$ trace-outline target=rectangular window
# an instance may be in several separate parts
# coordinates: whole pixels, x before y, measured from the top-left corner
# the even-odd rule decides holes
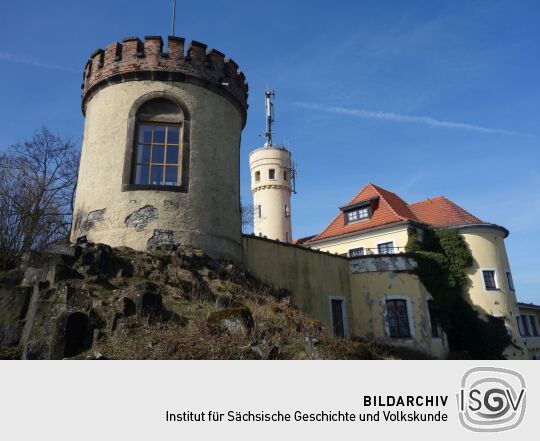
[[[284,171],[284,181],[286,181],[287,183],[288,179],[288,175],[287,171]]]
[[[256,171],[255,174],[255,182],[259,182],[260,180],[260,171]]]
[[[396,252],[395,250],[394,243],[392,242],[388,242],[384,243],[381,243],[377,245],[378,253],[381,254],[392,254]]]
[[[531,334],[533,336],[538,336],[538,330],[536,324],[535,316],[531,315],[529,315],[529,320],[530,324]]]
[[[137,127],[138,134],[137,137],[138,141],[136,154],[135,171],[135,184],[142,185],[158,185],[175,186],[179,184],[180,159],[179,130],[179,125],[164,125],[142,124]]]
[[[511,272],[510,271],[506,271],[506,275],[507,279],[508,287],[510,291],[515,291],[514,286],[514,285]]]
[[[430,318],[431,330],[432,338],[440,338],[439,328],[437,319],[436,318],[436,312],[433,308],[433,300],[428,300],[428,310]]]
[[[516,321],[518,329],[520,336],[524,336],[524,334],[521,317],[522,316],[518,315],[516,317]]]
[[[334,333],[336,336],[343,337],[345,336],[345,330],[343,312],[343,300],[337,299],[331,299],[331,304],[332,324]]]
[[[521,315],[522,328],[524,337],[529,337],[530,335],[529,328],[529,324],[527,318],[529,318],[525,315]]]
[[[285,204],[284,209],[284,214],[285,218],[288,218],[290,215],[290,210],[287,204],[286,206]]]
[[[263,206],[259,205],[257,207],[258,214],[258,218],[261,218],[262,216],[262,207]]]
[[[496,275],[494,270],[483,270],[482,272],[483,274],[483,278],[486,291],[487,290],[497,290]]]
[[[349,257],[354,257],[363,256],[365,253],[363,246],[358,248],[350,249],[348,253]]]
[[[289,237],[288,232],[285,232],[285,235],[286,243],[289,243]]]
[[[390,333],[390,337],[395,338],[409,338],[411,337],[406,300],[386,300],[387,317]]]
[[[275,169],[269,169],[269,179],[274,180],[275,180]]]
[[[364,206],[366,207],[362,207],[352,210],[344,212],[346,224],[349,224],[361,221],[361,220],[365,220],[370,218],[370,210],[369,206]]]

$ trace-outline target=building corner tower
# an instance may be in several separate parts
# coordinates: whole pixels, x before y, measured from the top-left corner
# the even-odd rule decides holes
[[[294,190],[295,170],[292,163],[291,152],[283,146],[273,144],[272,137],[272,124],[274,120],[274,115],[272,99],[275,92],[266,90],[265,95],[266,123],[265,136],[266,140],[264,146],[251,152],[249,158],[254,211],[254,235],[288,243],[292,241],[291,202],[291,194]]]
[[[242,256],[239,177],[240,167],[240,136],[246,120],[248,89],[245,77],[236,63],[215,49],[208,51],[205,44],[195,41],[186,46],[183,38],[169,35],[166,51],[162,37],[148,36],[142,41],[136,37],[130,37],[95,51],[85,66],[82,89],[82,109],[85,116],[84,137],[76,194],[71,238],[73,242],[84,236],[92,242],[118,246],[126,246],[142,251],[157,246],[189,246],[201,249],[213,257],[223,257],[240,260]]]

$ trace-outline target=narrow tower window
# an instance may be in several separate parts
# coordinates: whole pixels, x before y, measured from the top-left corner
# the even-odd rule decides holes
[[[284,171],[284,181],[286,181],[287,183],[288,179],[288,175],[287,171]]]
[[[275,178],[275,169],[269,169],[269,179],[274,180]]]
[[[258,214],[258,218],[261,218],[262,216],[262,206],[260,205],[257,206]]]
[[[165,186],[178,186],[181,182],[182,154],[182,112],[178,105],[168,100],[159,98],[151,100],[141,106],[136,115],[136,134],[134,150],[134,165],[132,183],[136,185]]]
[[[256,171],[255,174],[255,182],[259,182],[261,177],[260,171]]]

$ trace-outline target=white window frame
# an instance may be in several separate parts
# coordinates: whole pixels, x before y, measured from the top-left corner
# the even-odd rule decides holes
[[[332,295],[328,295],[329,318],[329,322],[332,327],[332,333],[334,327],[332,311],[332,300],[340,300],[342,308],[343,325],[344,331],[344,338],[349,338],[349,329],[347,311],[347,307],[346,300],[344,296]]]
[[[515,292],[515,285],[513,279],[512,273],[511,273],[510,269],[506,269],[505,272],[506,280],[506,284],[510,292]],[[510,278],[508,277],[509,275],[510,277]],[[511,284],[510,282],[511,279]]]
[[[404,295],[389,295],[385,296],[381,299],[383,311],[383,319],[385,336],[392,340],[412,340],[416,338],[415,332],[413,312],[412,304],[411,300],[408,296]],[[388,321],[388,316],[386,306],[386,302],[390,300],[405,300],[406,302],[408,320],[410,337],[391,337],[390,333],[390,329]]]
[[[361,206],[354,209],[352,209],[344,211],[346,225],[357,224],[355,223],[363,222],[369,220],[372,216],[371,209],[370,205],[364,205],[366,206]],[[363,211],[365,210],[367,212],[367,216],[362,218],[358,217],[357,219],[353,220],[349,220],[349,215],[350,213]]]
[[[388,253],[379,253],[379,245],[388,243],[392,243],[392,248],[394,249],[394,253],[391,254],[397,254],[399,251],[396,245],[396,240],[392,238],[393,239],[389,239],[378,242],[375,243],[376,253],[376,254],[380,254],[383,255]]]
[[[500,286],[498,278],[498,271],[494,268],[481,268],[480,270],[480,274],[482,281],[482,283],[486,292],[491,292],[498,291],[500,290]],[[495,288],[487,288],[485,281],[484,275],[484,271],[493,271],[494,273]]]

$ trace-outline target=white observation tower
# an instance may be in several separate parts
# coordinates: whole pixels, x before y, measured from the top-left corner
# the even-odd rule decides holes
[[[291,210],[291,194],[294,190],[295,170],[293,165],[290,151],[283,146],[273,144],[272,137],[272,124],[274,120],[273,99],[275,95],[273,91],[265,90],[266,125],[264,146],[252,151],[249,158],[254,209],[254,231],[255,235],[288,243],[292,241]]]

